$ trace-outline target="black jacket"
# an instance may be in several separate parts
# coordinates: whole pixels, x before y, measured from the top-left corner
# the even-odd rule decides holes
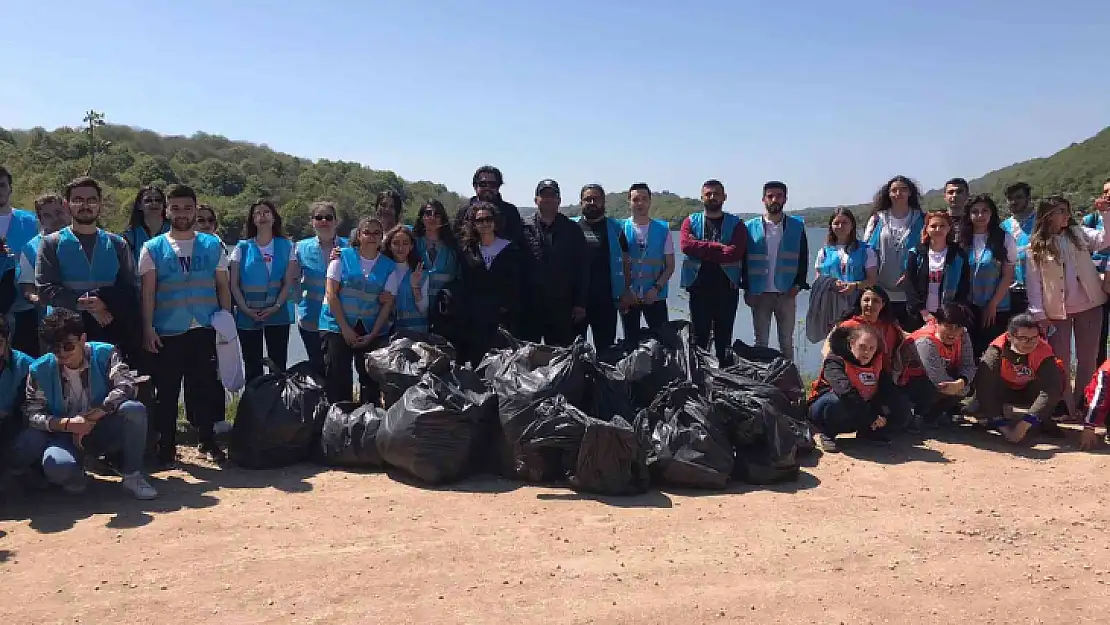
[[[925,308],[928,294],[929,278],[928,244],[922,244],[910,251],[907,261],[905,280],[906,303],[907,313],[915,321],[920,319],[921,311]],[[966,252],[955,244],[950,244],[947,249],[946,268],[959,264],[961,268],[957,289],[954,298],[950,300],[943,297],[943,283],[940,305],[950,302],[967,303],[970,289],[970,269]]]
[[[493,202],[496,206],[501,217],[502,223],[500,234],[501,237],[522,246],[522,220],[518,208],[514,205],[505,201],[499,196]],[[456,233],[461,233],[471,205],[478,202],[479,198],[475,196],[470,198],[469,204],[458,209],[454,222],[454,229]]]
[[[460,299],[457,308],[459,318],[469,325],[496,325],[516,333],[521,307],[521,274],[524,263],[523,253],[516,244],[511,243],[500,252],[487,269],[479,251],[475,249],[465,249],[459,252],[459,276],[452,284]]]
[[[544,225],[538,212],[523,225],[524,255],[526,259],[524,281],[527,314],[546,315],[550,314],[569,315],[572,307],[586,307],[589,282],[589,258],[585,237],[580,226],[559,212],[551,226]]]

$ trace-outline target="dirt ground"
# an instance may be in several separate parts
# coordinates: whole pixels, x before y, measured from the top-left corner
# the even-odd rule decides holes
[[[191,460],[153,480],[164,496],[152,502],[132,502],[108,479],[99,480],[82,499],[47,492],[4,504],[0,525],[0,622],[7,624],[86,623],[531,623],[1106,623],[1110,618],[1110,512],[1107,496],[1110,454],[1075,452],[1074,441],[1015,449],[982,433],[960,431],[917,445],[899,444],[885,450],[844,444],[845,453],[810,461],[799,483],[767,488],[736,486],[726,493],[664,491],[626,499],[591,497],[560,488],[527,486],[483,476],[443,489],[420,488],[385,474],[329,471],[308,465],[263,472],[216,468]]]

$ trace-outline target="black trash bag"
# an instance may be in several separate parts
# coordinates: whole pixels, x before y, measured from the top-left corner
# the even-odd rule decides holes
[[[229,455],[231,460],[242,467],[259,469],[283,467],[303,461],[310,457],[320,434],[329,405],[326,400],[323,382],[312,370],[308,362],[300,362],[284,372],[266,373],[247,384],[240,400],[230,438]]]
[[[368,404],[361,405],[355,402],[338,402],[329,408],[323,425],[318,452],[319,463],[329,466],[355,468],[382,467],[384,464],[376,445],[376,437],[385,413],[381,408]]]
[[[733,363],[727,369],[744,377],[771,384],[783,392],[790,401],[800,405],[804,405],[806,390],[800,373],[797,367],[791,360],[784,358],[781,352],[768,347],[750,346],[737,339],[732,346]]]
[[[720,414],[710,409],[710,404],[698,387],[690,384],[678,384],[663,390],[643,415],[653,427],[648,463],[654,477],[662,483],[674,486],[713,489],[726,488],[734,468],[733,450],[727,434],[727,423],[720,422]]]
[[[469,469],[474,441],[483,420],[487,419],[492,401],[492,395],[460,387],[458,376],[450,374],[444,377],[428,373],[402,395],[401,399],[387,410],[376,438],[378,452],[385,463],[406,472],[425,483],[438,484],[461,479]]]
[[[606,495],[637,495],[648,491],[651,479],[647,463],[650,435],[646,416],[635,419],[631,424],[619,415],[607,421],[583,415],[585,419],[585,429],[577,455],[577,461],[570,482],[573,487],[579,490]]]
[[[671,384],[681,382],[699,384],[703,381],[704,371],[717,367],[716,360],[707,352],[696,347],[689,322],[679,320],[670,322],[657,330],[648,329],[642,331],[642,337],[638,345],[631,345],[622,341],[617,346],[608,349],[598,358],[602,363],[613,365],[629,383],[634,407],[639,410],[648,407],[663,388]]]
[[[795,423],[791,415],[793,405],[782,391],[772,385],[739,376],[726,370],[714,373],[710,382],[710,399],[713,412],[719,415],[718,419],[729,423],[729,437],[736,455],[735,478],[751,484],[766,484],[796,480],[799,474],[798,451],[805,441],[798,429],[803,427],[808,437],[808,425]]]
[[[396,403],[407,389],[416,384],[424,374],[429,372],[441,376],[449,371],[456,358],[455,348],[443,337],[433,334],[404,330],[394,334],[388,345],[372,351],[365,356],[367,372],[372,379],[378,382],[384,395],[386,408]]]
[[[535,418],[524,427],[519,437],[514,443],[513,474],[518,478],[528,482],[557,481],[565,480],[577,465],[577,457],[585,432],[587,418],[583,412],[569,403],[561,394],[537,401],[533,409]]]

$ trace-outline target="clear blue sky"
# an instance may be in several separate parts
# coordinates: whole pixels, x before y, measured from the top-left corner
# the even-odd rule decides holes
[[[716,177],[726,183],[731,211],[756,209],[762,181],[781,178],[791,186],[788,208],[863,202],[892,174],[905,173],[932,189],[951,176],[973,177],[1019,160],[1047,155],[1110,124],[1110,13],[1104,1],[880,0],[750,2],[745,0],[388,1],[124,0],[72,1],[5,2],[0,10],[4,63],[0,127],[76,125],[89,107],[104,111],[110,121],[178,135],[200,130],[259,143],[302,157],[353,160],[412,179],[436,180],[467,195],[476,166],[496,163],[506,176],[505,198],[530,206],[535,183],[544,176],[559,179],[567,197],[583,183],[598,182],[615,191],[642,179],[657,188],[695,197],[703,180]]]

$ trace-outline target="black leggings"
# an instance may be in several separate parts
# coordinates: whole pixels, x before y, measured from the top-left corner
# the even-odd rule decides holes
[[[280,370],[286,370],[290,325],[272,325],[253,330],[237,329],[243,357],[244,365],[245,381],[249,382],[263,374],[263,343],[265,343],[266,354]]]
[[[378,405],[380,401],[380,386],[369,377],[366,365],[365,355],[385,344],[388,339],[381,337],[360,349],[355,349],[349,346],[340,332],[322,332],[322,345],[325,374],[325,390],[329,402],[351,401],[353,397],[352,360],[359,379],[360,389],[360,403],[371,403]],[[358,334],[362,335],[361,325],[355,329]]]

